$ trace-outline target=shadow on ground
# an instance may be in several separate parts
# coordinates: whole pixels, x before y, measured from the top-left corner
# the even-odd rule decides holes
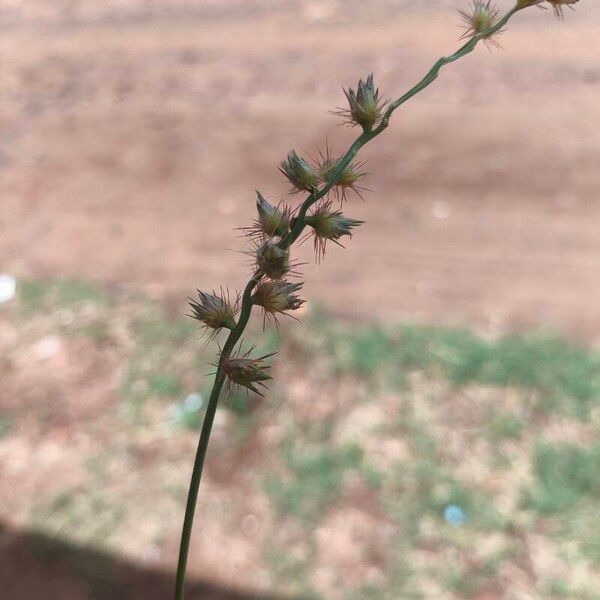
[[[37,533],[15,531],[0,523],[0,597],[15,600],[30,600],[42,598],[49,600],[166,600],[172,597],[174,575],[169,572],[145,568],[123,559],[101,552],[71,544]],[[196,580],[190,581],[186,596],[186,600],[277,600],[273,597],[268,598],[247,593],[232,591],[211,583]]]

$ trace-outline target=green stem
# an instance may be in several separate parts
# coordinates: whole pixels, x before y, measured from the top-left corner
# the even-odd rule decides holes
[[[225,381],[225,375],[221,367],[224,361],[228,359],[244,331],[251,314],[252,307],[251,294],[263,273],[257,271],[246,286],[243,294],[240,315],[236,326],[229,335],[221,353],[213,387],[208,403],[200,435],[190,482],[181,539],[176,579],[176,587],[175,596],[176,600],[184,599],[185,576],[191,536],[200,483],[208,445],[221,391]]]
[[[225,375],[222,368],[223,362],[228,359],[243,333],[250,317],[252,309],[251,293],[263,274],[257,270],[247,284],[243,294],[241,308],[238,322],[229,335],[221,352],[214,383],[209,400],[201,431],[190,482],[180,548],[176,579],[175,600],[184,600],[186,566],[200,482],[209,441],[221,391],[225,381]],[[520,8],[515,7],[509,11],[503,17],[486,36],[478,35],[473,37],[453,54],[439,59],[421,81],[402,96],[390,104],[384,114],[378,127],[371,131],[365,131],[357,138],[337,164],[329,182],[320,189],[313,190],[301,205],[292,230],[281,240],[280,247],[287,249],[298,239],[306,225],[306,215],[309,208],[326,195],[337,182],[345,169],[363,146],[383,132],[388,126],[389,120],[396,109],[436,80],[442,67],[455,61],[472,52],[479,41],[500,31]]]

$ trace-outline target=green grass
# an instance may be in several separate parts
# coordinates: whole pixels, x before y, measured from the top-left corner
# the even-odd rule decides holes
[[[363,464],[363,453],[357,445],[350,444],[339,447],[326,446],[318,447],[302,447],[300,443],[288,437],[282,444],[280,450],[287,472],[284,476],[273,475],[266,481],[265,488],[274,505],[280,513],[294,516],[301,519],[314,518],[325,510],[327,506],[336,501],[343,488],[344,476],[349,472],[359,472]]]
[[[524,417],[514,414],[500,413],[492,416],[487,426],[489,438],[494,441],[509,440],[519,440],[527,427],[527,421]]]
[[[6,435],[11,431],[13,424],[12,420],[8,417],[6,416],[0,415],[0,438],[1,438]]]
[[[84,543],[91,543],[96,546],[104,548],[109,543],[110,537],[116,533],[124,513],[124,508],[116,506],[107,500],[101,490],[96,490],[91,493],[87,493],[82,490],[69,490],[65,489],[48,498],[40,497],[31,510],[30,517],[34,526],[48,528],[56,535],[61,535],[66,531],[74,532],[77,540]]]
[[[495,339],[486,339],[466,329],[456,328],[426,327],[413,325],[388,328],[374,326],[355,329],[329,323],[318,317],[315,334],[321,339],[311,342],[312,348],[321,348],[330,359],[331,367],[334,373],[353,373],[371,380],[384,378],[393,384],[399,384],[411,371],[423,371],[434,377],[444,378],[457,387],[475,384],[518,388],[535,391],[538,399],[537,408],[545,412],[556,411],[585,418],[593,407],[600,405],[600,354],[577,346],[562,337],[544,334],[508,335]]]
[[[527,505],[540,514],[553,514],[574,509],[583,497],[590,496],[600,499],[600,443],[588,448],[569,444],[553,444],[539,443],[535,451],[534,466],[536,482],[527,499]]]
[[[87,281],[71,278],[63,279],[41,279],[20,281],[18,289],[19,313],[23,316],[69,308],[85,303],[94,303],[99,304],[106,301],[107,295],[101,287]]]
[[[597,494],[595,499],[588,497],[583,498],[577,505],[577,507],[563,522],[562,534],[565,538],[569,538],[577,540],[582,553],[596,568],[600,568],[600,533],[599,529],[600,499]]]

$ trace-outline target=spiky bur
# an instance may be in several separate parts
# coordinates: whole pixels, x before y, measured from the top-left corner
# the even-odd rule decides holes
[[[253,347],[241,356],[236,356],[230,357],[224,360],[221,365],[222,370],[226,377],[227,385],[227,394],[229,395],[234,387],[244,388],[253,392],[261,396],[263,395],[257,386],[266,387],[265,382],[271,379],[267,372],[271,367],[263,362],[277,353],[270,353],[257,358],[251,358],[249,357],[254,348]]]
[[[326,149],[324,154],[320,152],[320,158],[316,162],[320,177],[323,182],[327,184],[333,184],[333,192],[342,205],[347,200],[349,192],[353,192],[363,200],[362,192],[367,190],[358,183],[367,175],[362,169],[365,163],[361,162],[355,164],[351,163],[344,167],[337,179],[333,178],[341,158],[333,157],[331,148],[326,144]]]
[[[316,259],[319,263],[325,254],[327,241],[331,241],[341,246],[339,239],[344,236],[352,237],[352,230],[356,227],[364,223],[363,221],[347,218],[343,215],[341,211],[332,210],[332,205],[331,201],[325,201],[317,206],[313,213],[305,218],[305,223],[312,228],[314,237],[314,246]]]
[[[187,315],[199,321],[202,327],[208,335],[209,339],[216,336],[223,328],[231,330],[235,328],[236,323],[236,319],[239,303],[239,294],[232,300],[229,292],[221,289],[219,295],[214,291],[211,293],[207,293],[197,290],[198,296],[198,300],[194,300],[190,299],[189,304],[192,313]]]
[[[290,228],[291,210],[289,207],[283,205],[273,206],[257,191],[257,196],[256,205],[258,214],[257,218],[250,227],[241,228],[246,232],[248,236],[254,239],[259,240],[276,236],[281,237],[288,233]]]
[[[544,9],[546,3],[550,4],[555,14],[559,18],[564,18],[564,8],[567,7],[574,10],[573,5],[580,1],[578,0],[518,0],[516,5],[518,9],[522,9],[533,6],[537,6]]]
[[[546,0],[551,4],[555,14],[559,18],[564,18],[564,8],[567,7],[574,10],[573,5],[580,1],[578,0]]]
[[[258,285],[252,297],[253,304],[263,308],[265,319],[272,318],[277,325],[277,315],[286,313],[298,309],[305,301],[295,294],[302,288],[303,283],[293,283],[285,281],[275,281],[263,280]]]
[[[383,109],[387,103],[379,97],[379,91],[375,86],[373,76],[371,73],[367,78],[366,82],[361,79],[355,92],[352,88],[344,89],[344,93],[347,99],[349,105],[348,109],[339,109],[338,113],[346,118],[346,122],[351,126],[360,125],[365,132],[369,132],[380,122],[383,113]]]
[[[500,46],[495,36],[503,32],[492,33],[493,28],[497,25],[499,18],[499,10],[492,4],[492,0],[472,0],[472,4],[469,11],[459,11],[464,25],[464,32],[460,39],[467,39],[479,35],[487,45]]]
[[[298,156],[298,154],[293,150],[288,153],[286,160],[280,163],[279,169],[284,176],[290,181],[296,192],[303,191],[311,192],[319,185],[319,179],[318,175],[311,165],[304,159]]]
[[[289,250],[280,248],[276,240],[272,239],[268,239],[256,247],[255,254],[256,266],[269,278],[275,280],[281,279],[290,272]]]

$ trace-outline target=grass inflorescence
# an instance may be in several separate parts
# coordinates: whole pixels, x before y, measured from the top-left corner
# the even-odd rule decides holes
[[[299,289],[287,279],[300,276],[298,265],[291,257],[292,246],[306,230],[313,237],[317,261],[322,261],[330,241],[340,245],[339,238],[350,237],[363,222],[345,215],[340,208],[349,191],[360,193],[358,182],[363,179],[362,164],[352,163],[359,150],[386,129],[393,114],[400,106],[434,82],[442,68],[473,52],[479,42],[498,47],[497,37],[516,13],[529,7],[550,5],[557,16],[563,17],[563,7],[571,7],[579,0],[518,0],[512,8],[503,14],[493,5],[492,0],[473,0],[470,9],[461,13],[465,29],[462,39],[467,41],[455,52],[438,60],[422,80],[402,96],[392,101],[384,100],[372,74],[360,80],[356,88],[343,89],[348,105],[338,111],[346,123],[363,131],[344,154],[335,153],[327,144],[325,151],[319,151],[321,162],[310,161],[292,149],[278,167],[291,186],[290,194],[308,194],[296,208],[285,204],[272,204],[259,193],[257,201],[257,219],[244,229],[253,244],[247,253],[252,257],[253,273],[240,296],[239,314],[223,296],[199,292],[199,301],[192,305],[193,315],[213,335],[223,329],[230,332],[220,351],[214,384],[209,400],[193,470],[184,522],[178,567],[175,599],[182,600],[184,596],[185,573],[195,506],[206,452],[217,407],[222,389],[230,390],[240,386],[253,391],[270,379],[266,362],[270,355],[253,358],[251,351],[231,356],[243,343],[242,338],[254,306],[261,306],[267,315],[285,314],[295,310],[302,304],[292,294]],[[454,367],[450,357],[447,367],[456,379],[474,376],[501,377],[478,352],[470,361]],[[265,282],[278,285],[265,294]],[[271,303],[271,292],[280,295]],[[577,393],[585,398],[587,391],[581,390]],[[565,372],[563,377],[569,380],[570,374]],[[332,205],[339,202],[340,210]],[[523,377],[534,376],[524,372]]]

